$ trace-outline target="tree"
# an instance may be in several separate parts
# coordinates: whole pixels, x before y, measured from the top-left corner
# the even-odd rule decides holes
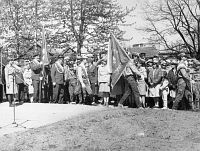
[[[36,27],[34,15],[33,10],[32,12],[35,3],[27,0],[9,0],[7,1],[2,1],[1,10],[1,15],[0,19],[2,24],[1,29],[1,33],[2,39],[3,39],[8,43],[7,47],[10,49],[14,50],[17,54],[17,55],[21,55],[25,53],[26,53],[27,49],[34,43],[34,35],[33,31],[35,31],[34,28]]]
[[[124,32],[119,29],[118,26],[119,23],[124,23],[125,18],[123,18],[134,10],[132,9],[128,10],[124,10],[116,3],[114,3],[110,0],[70,0],[66,1],[61,1],[57,2],[57,8],[53,8],[53,13],[57,15],[61,20],[62,25],[63,23],[62,27],[70,30],[64,30],[67,35],[68,39],[66,39],[72,42],[72,43],[76,43],[77,52],[80,54],[83,47],[90,49],[92,46],[94,51],[94,49],[106,48],[106,43],[108,40],[110,32],[113,32],[118,38],[122,39]],[[54,7],[56,5],[51,5]],[[54,3],[55,4],[55,0]]]
[[[200,13],[199,0],[164,0],[160,1],[155,2],[157,3],[151,4],[147,4],[146,7],[146,19],[149,23],[149,26],[144,30],[151,33],[152,33],[152,40],[159,43],[163,44],[166,48],[173,51],[177,51],[176,47],[181,48],[186,48],[187,50],[191,55],[200,59],[200,44],[199,36],[200,34],[199,29]],[[171,42],[170,39],[174,39]]]
[[[80,54],[83,47],[87,49],[92,52],[97,51],[102,51],[106,49],[109,36],[110,32],[114,33],[117,37],[122,40],[124,32],[119,29],[118,24],[122,24],[126,22],[124,17],[133,11],[133,9],[128,10],[128,9],[123,10],[119,5],[111,0],[42,0],[36,0],[32,1],[26,0],[5,0],[1,1],[2,5],[0,7],[2,9],[0,18],[2,25],[0,28],[2,37],[9,45],[9,49],[15,49],[18,55],[27,53],[28,48],[32,46],[35,42],[41,43],[42,38],[41,34],[43,24],[46,30],[46,39],[48,46],[52,49],[60,49],[66,51],[72,49],[76,50]]]

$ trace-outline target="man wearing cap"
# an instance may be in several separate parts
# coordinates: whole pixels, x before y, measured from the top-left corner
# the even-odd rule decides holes
[[[167,63],[164,59],[161,64],[162,72],[162,79],[160,89],[160,91],[162,99],[163,107],[162,109],[168,109],[168,100],[169,88],[168,86],[169,82],[167,76],[168,72],[167,67]]]
[[[69,60],[68,60],[64,68],[65,76],[64,74],[65,80],[65,84],[66,82],[65,87],[65,99],[67,103],[72,103],[76,102],[75,97],[76,96],[74,92],[75,92],[75,90],[77,83],[76,69],[76,65],[75,61]]]
[[[16,60],[19,62],[17,62],[18,68],[18,70],[16,70],[16,82],[18,91],[18,95],[17,97],[18,101],[22,104],[25,100],[25,94],[24,89],[25,91],[25,86],[24,82],[25,84],[23,76],[22,63],[22,59],[20,58]]]
[[[173,59],[170,64],[171,66],[171,68],[169,72],[168,73],[167,78],[169,82],[169,92],[170,90],[169,95],[169,99],[168,106],[171,110],[174,100],[175,100],[177,85],[177,69],[178,61],[174,59]]]
[[[85,66],[87,62],[87,58],[86,57],[82,57],[81,59],[81,63],[78,65],[77,72],[77,76],[79,83],[80,87],[78,88],[82,88],[81,89],[77,90],[76,94],[77,93],[78,93],[79,99],[79,104],[83,103],[87,103],[85,99],[87,94],[89,95],[91,103],[90,101],[91,104],[92,100],[92,90],[90,86],[90,82],[88,76],[87,70]],[[83,96],[82,98],[81,90],[82,89],[83,95]]]
[[[92,102],[93,104],[98,103],[98,95],[97,97],[98,91],[97,93],[98,89],[98,67],[97,67],[104,59],[105,61],[105,57],[102,57],[102,59],[100,59],[96,62],[95,63],[94,58],[88,58],[88,77],[90,81],[91,88],[93,93],[93,102]]]
[[[64,100],[64,72],[63,61],[64,57],[63,56],[59,56],[58,55],[57,60],[53,65],[51,69],[51,75],[53,86],[53,103],[57,103],[61,104],[65,103],[63,102]]]
[[[97,85],[98,81],[97,74],[98,76],[97,72],[98,74],[97,64],[95,63],[93,58],[88,58],[88,70],[87,68],[88,73],[88,77],[90,81],[91,88],[93,93],[93,103],[97,103]]]
[[[69,74],[70,76],[69,72],[70,72],[71,61],[70,61],[68,56],[66,57],[64,57],[64,104],[67,104],[71,102],[70,100],[69,87],[69,80],[70,82],[69,78]]]
[[[135,103],[138,109],[139,108],[142,106],[142,105],[140,101],[140,95],[138,87],[137,81],[136,81],[138,77],[144,79],[141,74],[138,70],[133,59],[131,59],[127,65],[124,73],[125,75],[125,77],[128,83],[128,88],[124,94],[123,95],[118,104],[119,107],[122,107],[123,105],[123,103],[127,98],[130,94],[132,94],[134,98]]]
[[[15,62],[12,60],[10,60],[8,64],[5,67],[5,71],[4,69],[5,74],[6,90],[6,95],[8,96],[9,106],[9,107],[13,107],[14,106],[13,102],[16,96],[17,92],[17,88],[15,76],[16,72],[16,68],[14,66]]]
[[[187,56],[185,53],[181,53],[179,56],[180,58],[180,62],[177,67],[177,73],[178,77],[177,86],[177,92],[174,103],[172,109],[173,109],[177,110],[179,106],[179,104],[181,101],[184,105],[185,103],[186,102],[182,102],[185,94],[185,98],[188,99],[190,107],[193,109],[194,109],[192,97],[191,90],[190,76],[189,75],[187,72],[188,67]]]
[[[40,62],[40,57],[38,53],[35,53],[33,56],[33,60],[31,61],[30,65],[32,72],[31,78],[32,78],[33,85],[34,89],[33,100],[34,103],[38,103],[39,101],[39,97],[40,93],[39,95],[40,87],[40,83],[42,79],[41,76],[42,78],[42,64],[44,63]]]

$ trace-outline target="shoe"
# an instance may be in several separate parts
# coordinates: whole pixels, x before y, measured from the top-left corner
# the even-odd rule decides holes
[[[9,107],[14,107],[14,104],[9,104]]]
[[[162,109],[169,109],[167,107],[163,107]]]
[[[91,105],[96,106],[97,106],[97,103],[93,102],[92,101]]]
[[[154,107],[155,108],[159,108],[159,105],[156,104]]]
[[[120,104],[119,102],[118,107],[119,107],[123,108],[123,104]]]
[[[24,102],[22,101],[20,101],[19,104],[20,105],[24,104]]]

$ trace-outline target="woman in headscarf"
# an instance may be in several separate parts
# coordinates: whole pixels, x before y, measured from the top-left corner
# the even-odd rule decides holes
[[[160,99],[160,89],[162,78],[162,70],[159,66],[159,62],[156,58],[154,61],[153,59],[153,67],[149,74],[148,81],[150,86],[149,87],[149,97],[152,97],[154,101],[155,105],[155,107],[159,107]]]
[[[110,105],[108,104],[110,93],[110,82],[111,74],[108,69],[107,62],[106,60],[103,60],[101,64],[98,68],[98,76],[99,90],[100,96],[103,97],[104,105],[106,106]]]
[[[145,99],[147,88],[145,80],[147,77],[147,73],[146,68],[142,66],[142,62],[139,60],[136,64],[139,72],[141,73],[141,77],[137,78],[138,87],[140,95],[140,101],[142,105],[145,109],[146,106],[145,103]]]
[[[8,97],[9,105],[11,107],[12,107],[15,105],[13,104],[15,100],[14,99],[16,98],[17,90],[16,77],[15,79],[16,73],[17,70],[21,70],[19,67],[18,69],[14,61],[10,60],[8,64],[5,67],[5,75],[6,89],[6,93]]]

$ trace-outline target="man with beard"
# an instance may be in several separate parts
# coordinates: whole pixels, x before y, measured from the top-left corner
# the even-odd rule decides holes
[[[58,56],[57,60],[53,65],[51,69],[51,75],[53,86],[53,103],[57,103],[61,104],[65,103],[63,102],[64,100],[64,72],[63,61],[64,57],[62,56]]]
[[[36,53],[33,55],[33,59],[31,63],[30,62],[30,66],[32,71],[32,76],[31,76],[33,84],[34,89],[33,102],[35,103],[39,102],[39,97],[40,83],[42,79],[42,62],[40,62],[40,57],[38,53]]]

